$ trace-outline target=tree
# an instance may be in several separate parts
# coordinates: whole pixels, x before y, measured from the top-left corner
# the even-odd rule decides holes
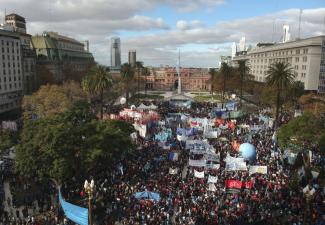
[[[95,116],[92,112],[89,104],[85,102],[78,102],[69,110],[63,113],[57,114],[36,120],[29,120],[25,123],[21,133],[20,140],[16,152],[16,167],[18,172],[23,176],[29,178],[35,178],[41,181],[46,181],[53,177],[61,183],[69,180],[73,177],[79,179],[95,175],[99,172],[108,169],[112,160],[118,160],[134,148],[129,134],[133,131],[132,125],[122,122],[97,120]]]
[[[85,94],[78,83],[71,81],[63,83],[62,85],[51,84],[53,85],[48,84],[41,86],[39,90],[33,94],[29,96],[24,96],[22,106],[24,113],[24,118],[39,117],[43,117],[63,112],[68,110],[75,102],[87,99]]]
[[[216,81],[217,72],[215,68],[210,68],[209,71],[210,78],[211,88],[211,93],[213,96],[213,93],[215,86],[214,84]]]
[[[226,85],[227,85],[226,81],[230,78],[232,68],[225,62],[222,62],[220,70],[222,77],[222,84],[223,82],[222,91],[222,97],[223,101],[225,101]]]
[[[322,140],[322,136],[325,132],[325,128],[324,124],[321,120],[311,113],[305,112],[302,116],[296,117],[289,121],[289,123],[282,126],[277,134],[277,136],[280,146],[284,147],[293,146],[303,146],[308,143],[311,144],[319,144]]]
[[[238,69],[240,77],[240,105],[242,104],[243,88],[244,83],[248,76],[250,71],[250,68],[247,63],[247,60],[239,60],[238,63]]]
[[[109,70],[105,67],[100,65],[96,65],[90,70],[88,75],[84,78],[82,82],[82,89],[91,94],[94,94],[99,95],[100,101],[100,118],[103,119],[103,115],[104,97],[104,91],[112,87],[113,82],[112,77],[108,71]]]
[[[325,112],[325,98],[321,96],[319,96],[313,93],[308,93],[310,94],[302,95],[298,100],[298,102],[301,107],[306,111],[310,112],[319,117],[323,113]]]
[[[126,96],[126,104],[128,105],[129,100],[130,86],[131,83],[134,78],[134,70],[130,64],[128,63],[124,63],[121,68],[121,74],[124,85]]]
[[[0,130],[0,153],[9,149],[17,144],[18,138],[17,132],[7,129],[3,130]]]
[[[39,63],[36,67],[37,80],[35,86],[36,91],[40,86],[48,84],[56,84],[57,82],[53,73],[44,65],[39,65]]]
[[[137,61],[135,65],[135,66],[137,70],[137,90],[138,94],[140,90],[140,76],[141,72],[144,67],[143,66],[143,62]]]
[[[275,126],[278,127],[279,121],[278,122],[279,116],[279,111],[282,104],[281,99],[281,95],[283,91],[287,88],[290,88],[295,78],[295,76],[291,67],[290,68],[290,64],[281,62],[276,62],[270,66],[267,72],[267,78],[266,76],[267,85],[275,87],[276,91],[276,105],[275,122]]]

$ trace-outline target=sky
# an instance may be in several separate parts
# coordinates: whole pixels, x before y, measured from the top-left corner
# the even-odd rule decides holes
[[[143,61],[145,66],[153,66],[166,65],[175,66],[177,61],[179,48],[181,52],[181,67],[217,67],[221,55],[230,55],[233,41],[238,44],[242,36],[246,37],[246,44],[254,46],[259,42],[280,42],[282,35],[282,26],[287,23],[290,27],[290,32],[293,39],[298,37],[299,17],[300,8],[302,9],[300,38],[321,35],[325,35],[325,0],[41,0],[0,0],[0,19],[3,20],[5,12],[10,13],[16,13],[26,18],[27,24],[27,32],[33,35],[40,34],[44,31],[54,31],[81,41],[90,40],[90,50],[93,54],[96,61],[101,64],[110,66],[110,37],[115,36],[121,37],[122,62],[126,62],[128,50],[133,49],[137,50],[137,61]]]

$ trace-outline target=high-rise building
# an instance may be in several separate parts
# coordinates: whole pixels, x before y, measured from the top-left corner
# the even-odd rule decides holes
[[[111,68],[114,69],[120,69],[121,65],[121,45],[120,38],[118,37],[112,37],[111,40]]]
[[[242,51],[246,51],[246,44],[245,37],[242,37],[239,44],[239,50]]]
[[[232,47],[232,51],[231,56],[233,59],[236,55],[237,51],[237,46],[235,42],[233,42]]]
[[[132,66],[134,67],[136,64],[136,50],[129,50],[128,55],[128,63]]]
[[[305,90],[311,90],[325,93],[325,36],[318,36],[298,40],[273,44],[274,43],[259,44],[252,50],[248,51],[246,55],[239,55],[233,58],[234,64],[240,60],[248,60],[250,67],[250,73],[254,76],[256,81],[265,82],[269,66],[276,62],[282,62],[289,63],[293,69],[296,76],[296,81],[301,81],[304,85]]]

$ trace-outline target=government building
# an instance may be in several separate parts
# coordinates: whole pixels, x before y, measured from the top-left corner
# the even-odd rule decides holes
[[[154,68],[150,68],[150,76],[146,77],[147,90],[164,91],[170,91],[175,90],[178,85],[178,75],[176,69],[173,67],[162,67],[156,68],[152,67]],[[180,68],[181,82],[181,89],[184,91],[210,91],[211,87],[210,82],[209,83],[210,77],[209,70],[204,68]]]
[[[270,65],[276,62],[285,62],[291,65],[296,75],[296,80],[300,81],[304,84],[305,90],[322,92],[325,92],[325,36],[317,36],[308,38],[295,40],[282,43],[263,43],[257,44],[256,48],[246,51],[241,52],[234,57],[232,62],[236,65],[239,60],[247,60],[250,67],[250,72],[254,77],[256,81],[262,82],[266,81],[267,72]]]
[[[89,43],[84,44],[74,39],[59,34],[55,32],[43,32],[43,35],[37,35],[32,37],[32,47],[36,50],[37,60],[37,64],[41,66],[45,66],[53,75],[55,80],[60,82],[66,79],[64,72],[64,70],[69,69],[73,70],[75,72],[82,72],[88,69],[90,65],[94,63],[93,55],[89,51]]]

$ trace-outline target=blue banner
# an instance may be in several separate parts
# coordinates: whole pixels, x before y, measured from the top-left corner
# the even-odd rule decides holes
[[[79,224],[80,225],[88,225],[88,210],[87,208],[83,208],[72,204],[65,201],[62,196],[61,193],[61,192],[59,188],[59,201],[62,207],[66,217],[68,218],[75,223]]]

